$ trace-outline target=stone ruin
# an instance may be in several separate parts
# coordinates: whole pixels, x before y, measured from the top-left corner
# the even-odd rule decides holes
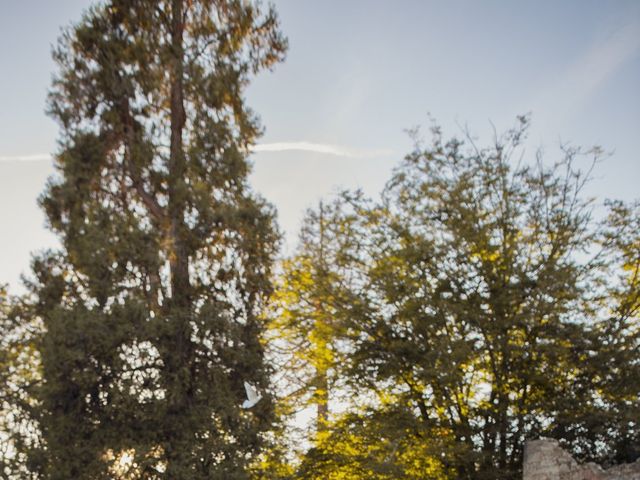
[[[527,442],[524,453],[523,474],[523,480],[640,480],[640,459],[633,463],[616,466],[606,470],[593,463],[580,464],[568,453],[562,449],[557,441],[552,439],[540,439]]]

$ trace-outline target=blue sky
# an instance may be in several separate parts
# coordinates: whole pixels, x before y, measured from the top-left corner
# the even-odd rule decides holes
[[[640,6],[638,1],[473,1],[281,0],[274,2],[291,47],[285,63],[255,79],[247,92],[247,103],[261,116],[266,132],[253,156],[254,172],[251,179],[255,189],[276,205],[289,248],[293,243],[303,210],[337,189],[360,187],[374,196],[412,144],[404,130],[428,123],[429,113],[444,127],[446,134],[460,134],[459,125],[466,125],[482,140],[490,140],[492,122],[499,131],[511,126],[516,115],[531,111],[533,122],[527,150],[532,156],[536,148],[544,146],[549,161],[553,161],[560,140],[586,146],[598,144],[615,154],[599,167],[589,193],[601,199],[612,197],[630,200],[640,196]],[[52,170],[48,155],[56,149],[57,125],[44,114],[45,98],[54,67],[49,54],[61,27],[79,19],[90,0],[26,0],[2,4],[0,19],[0,283],[9,282],[15,292],[19,274],[27,270],[31,252],[56,245],[55,237],[46,231],[36,200]]]

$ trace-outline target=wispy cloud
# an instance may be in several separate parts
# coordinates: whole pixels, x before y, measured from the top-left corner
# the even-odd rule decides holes
[[[302,142],[283,142],[256,144],[252,150],[257,153],[265,152],[305,151],[350,158],[372,158],[390,155],[394,153],[392,149],[361,149],[353,148],[337,145],[313,143],[301,141]],[[52,158],[50,154],[34,154],[32,155],[0,156],[0,162],[25,161],[46,161]]]
[[[32,155],[27,155],[5,156],[0,156],[0,162],[19,162],[26,161],[24,162],[33,161],[46,161],[52,159],[51,155],[47,154],[34,154]]]
[[[640,50],[640,22],[636,21],[624,25],[607,38],[591,47],[563,72],[559,78],[553,84],[542,90],[533,102],[533,112],[544,112],[555,115],[566,115],[575,107],[586,100],[607,80]]]
[[[393,154],[393,151],[389,149],[358,149],[337,145],[314,143],[302,141],[298,142],[282,142],[258,144],[253,149],[254,152],[272,152],[295,151],[303,151],[319,153],[350,158],[368,158],[384,156]]]

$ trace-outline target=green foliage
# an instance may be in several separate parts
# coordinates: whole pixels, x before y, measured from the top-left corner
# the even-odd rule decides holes
[[[33,419],[32,414],[39,405],[33,393],[41,378],[41,358],[35,341],[41,325],[31,319],[29,308],[21,299],[9,296],[5,287],[0,285],[0,477],[5,478],[35,478],[35,473],[32,469],[30,459],[25,455],[25,451],[39,448],[41,440],[37,426]]]
[[[552,429],[553,435],[566,440],[573,448],[576,455],[586,459],[595,459],[605,465],[634,462],[640,455],[640,432],[637,421],[640,416],[639,392],[640,388],[640,205],[636,203],[627,205],[617,201],[609,203],[609,216],[603,221],[599,241],[601,250],[593,261],[598,264],[600,288],[596,289],[589,299],[593,310],[591,328],[577,351],[582,367],[581,378],[573,384],[574,398],[580,398],[579,402],[572,401],[571,397],[565,399],[564,415]]]
[[[524,440],[544,435],[560,438],[578,457],[610,464],[637,457],[640,382],[638,372],[638,208],[612,203],[610,219],[600,224],[592,220],[593,205],[581,192],[589,177],[574,166],[580,158],[600,156],[600,150],[563,149],[560,161],[545,167],[540,156],[534,166],[513,163],[526,133],[528,119],[520,117],[518,125],[484,149],[477,146],[470,137],[445,141],[436,126],[431,144],[416,143],[416,148],[395,172],[378,204],[367,201],[360,195],[343,195],[335,211],[352,213],[333,220],[337,227],[349,218],[349,233],[332,241],[341,249],[340,275],[321,288],[325,292],[323,308],[333,312],[324,329],[342,359],[340,371],[346,407],[352,414],[339,418],[315,439],[298,472],[304,478],[398,478],[519,479]],[[304,295],[292,295],[283,317],[291,316],[299,333],[312,337],[308,328],[298,327],[315,307]],[[297,278],[313,278],[315,265],[298,263]],[[311,280],[298,291],[319,293],[321,286]],[[304,241],[298,259],[315,251]]]
[[[274,300],[275,315],[271,324],[271,345],[275,361],[280,361],[284,372],[293,372],[284,378],[282,387],[287,393],[285,410],[297,411],[308,406],[316,406],[316,430],[322,430],[329,419],[329,404],[332,390],[339,387],[339,370],[343,359],[336,343],[341,326],[336,307],[339,301],[340,290],[336,286],[344,283],[348,260],[345,256],[353,247],[350,233],[351,223],[356,219],[342,211],[339,202],[330,205],[320,204],[318,211],[308,210],[301,230],[298,254],[284,261]]]
[[[51,228],[59,235],[63,249],[34,257],[28,295],[12,299],[0,288],[0,474],[3,478],[66,479],[423,479],[519,479],[524,441],[544,435],[561,439],[576,456],[608,465],[635,460],[640,453],[640,204],[608,203],[609,216],[598,223],[583,189],[590,177],[575,166],[585,156],[597,160],[602,151],[565,147],[557,163],[527,165],[517,162],[528,125],[527,117],[487,147],[478,147],[471,138],[444,140],[437,126],[428,145],[417,139],[415,148],[395,171],[378,203],[352,192],[307,213],[296,253],[284,262],[273,293],[272,265],[279,241],[273,208],[249,189],[247,154],[262,128],[242,97],[251,76],[283,59],[286,48],[274,11],[244,0],[111,0],[89,10],[81,22],[65,32],[53,54],[59,66],[50,96],[49,112],[62,126],[55,174],[40,200]],[[310,406],[316,407],[315,428],[293,437],[278,419]],[[245,380],[258,387],[264,398],[250,410],[241,409]],[[266,349],[277,364],[280,402],[276,405],[269,384],[274,372],[264,362]],[[264,321],[269,295],[273,301],[269,325]]]
[[[247,185],[249,148],[261,131],[257,118],[244,104],[243,95],[251,75],[282,60],[286,47],[274,12],[247,1],[115,0],[91,8],[80,23],[65,31],[53,55],[59,66],[50,95],[49,112],[61,125],[60,149],[56,157],[57,171],[40,200],[51,227],[60,237],[63,250],[34,259],[34,276],[21,321],[40,325],[31,347],[38,351],[38,384],[29,390],[35,401],[23,417],[36,424],[38,442],[22,445],[19,454],[34,476],[51,479],[146,478],[246,478],[275,420],[269,394],[249,412],[239,408],[245,396],[243,380],[265,391],[269,378],[260,341],[264,303],[271,290],[270,270],[278,242],[273,209]]]
[[[297,478],[312,479],[354,480],[363,478],[379,480],[406,480],[429,479],[440,480],[451,478],[452,472],[442,460],[443,453],[452,449],[451,437],[447,431],[430,431],[426,428],[416,427],[414,414],[398,405],[388,405],[378,409],[374,409],[358,414],[350,414],[339,417],[331,424],[331,428],[318,434],[313,447],[306,454],[297,472]]]

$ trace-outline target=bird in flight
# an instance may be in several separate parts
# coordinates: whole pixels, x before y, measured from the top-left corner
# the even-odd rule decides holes
[[[257,392],[256,388],[251,385],[245,381],[244,383],[245,391],[246,389],[247,400],[244,401],[241,407],[244,409],[248,409],[253,407],[261,400],[262,396]]]

